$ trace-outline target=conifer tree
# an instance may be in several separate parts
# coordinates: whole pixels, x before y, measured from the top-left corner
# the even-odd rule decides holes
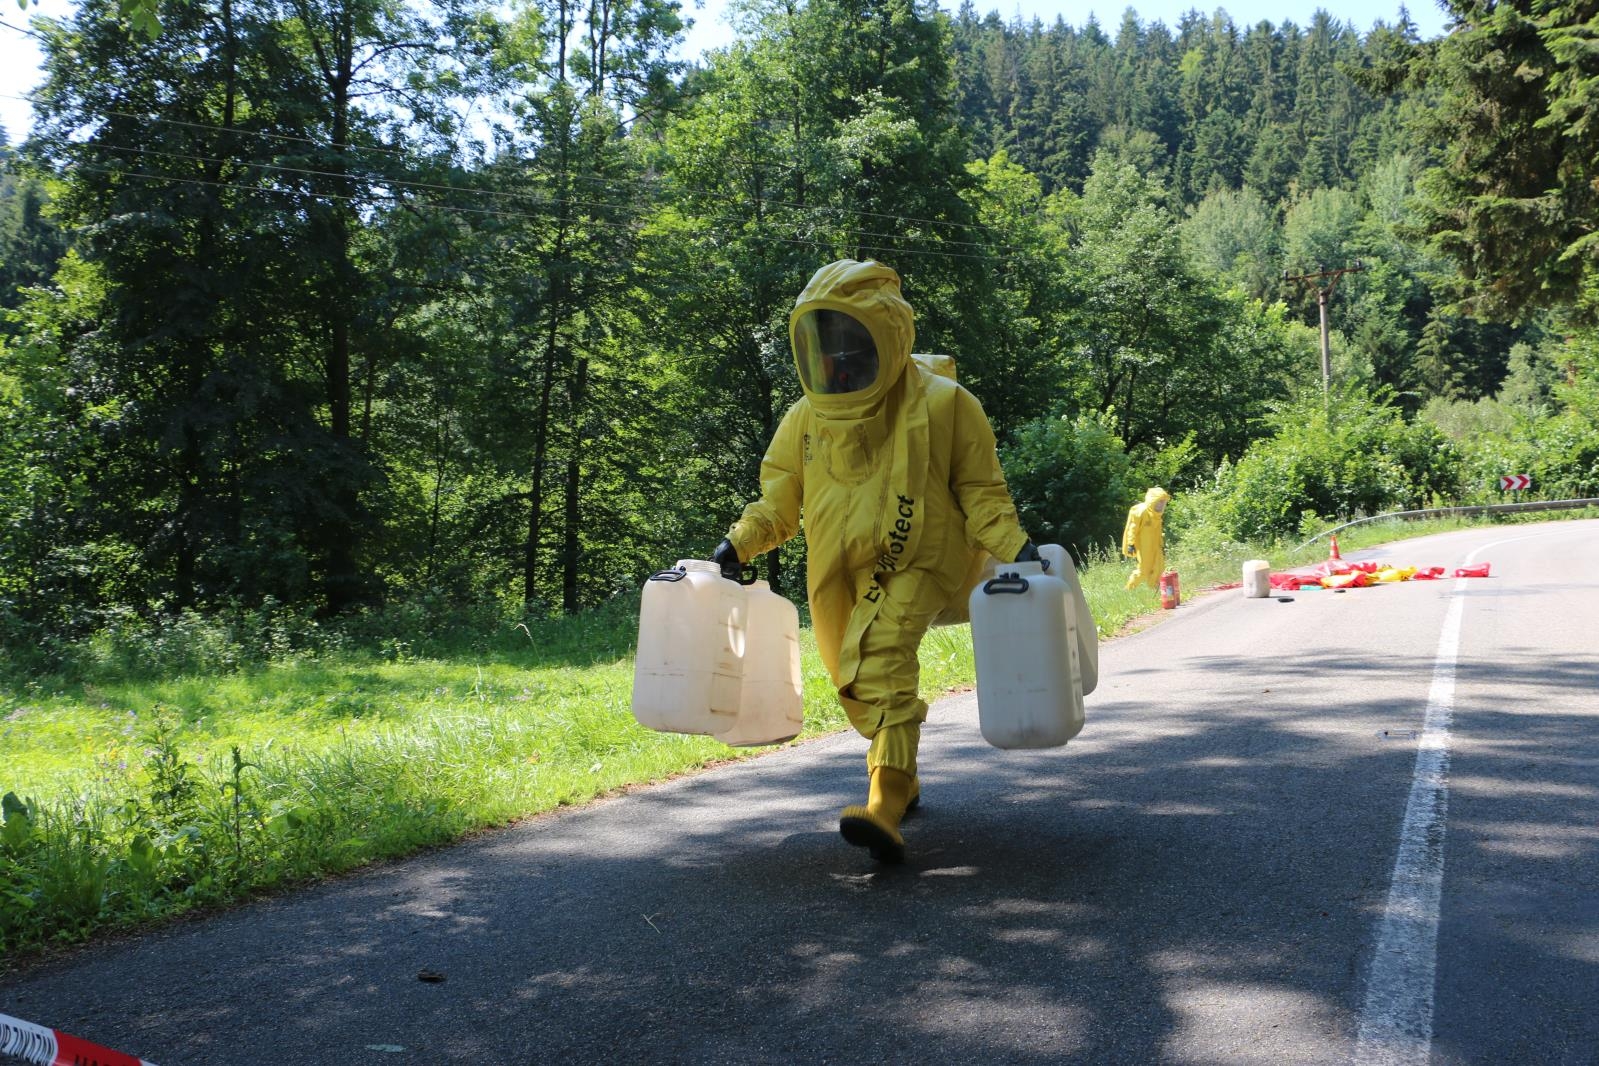
[[[1450,0],[1457,27],[1432,53],[1417,54],[1416,71],[1437,82],[1442,95],[1428,129],[1447,146],[1437,167],[1422,179],[1428,197],[1424,229],[1460,265],[1462,308],[1492,316],[1519,317],[1538,307],[1569,307],[1583,322],[1599,321],[1599,305],[1589,296],[1599,259],[1599,236],[1591,224],[1599,209],[1599,189],[1595,182],[1599,143],[1599,54],[1593,46],[1592,6],[1567,2],[1535,3],[1530,0]]]

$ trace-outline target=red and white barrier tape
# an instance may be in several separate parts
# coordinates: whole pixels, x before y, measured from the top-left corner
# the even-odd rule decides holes
[[[0,1056],[13,1056],[36,1066],[156,1066],[144,1060],[113,1050],[73,1036],[0,1013]]]

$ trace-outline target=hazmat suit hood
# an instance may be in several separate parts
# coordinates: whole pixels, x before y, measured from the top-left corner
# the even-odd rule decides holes
[[[904,374],[915,340],[913,312],[901,294],[901,281],[895,270],[874,261],[840,260],[818,269],[800,295],[790,318],[790,339],[801,384],[814,410],[823,418],[862,418],[874,412]],[[854,350],[853,380],[836,370],[838,347],[847,342]],[[864,371],[869,363],[870,381]]]
[[[1150,509],[1154,509],[1157,503],[1169,503],[1171,497],[1167,491],[1160,487],[1153,487],[1147,490],[1144,502],[1145,506]]]

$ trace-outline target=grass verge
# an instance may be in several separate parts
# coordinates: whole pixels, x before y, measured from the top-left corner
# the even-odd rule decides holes
[[[397,640],[371,651],[341,650],[224,672],[147,678],[108,670],[78,680],[46,677],[0,684],[0,795],[0,956],[14,964],[54,944],[82,941],[101,929],[125,928],[354,868],[638,783],[661,779],[743,754],[709,738],[655,734],[637,725],[630,712],[633,604],[619,604],[583,616],[477,635],[458,653],[416,658]],[[1188,594],[1237,579],[1244,559],[1266,557],[1278,569],[1324,556],[1320,544],[1298,559],[1282,547],[1239,544],[1168,557]],[[1104,557],[1083,568],[1083,582],[1104,637],[1158,608],[1152,589],[1125,590],[1128,563]],[[931,696],[969,684],[975,675],[968,627],[933,630],[921,645],[923,689]],[[808,738],[846,727],[808,629],[801,636]],[[1482,524],[1445,519],[1395,528],[1362,527],[1340,536],[1343,550]]]

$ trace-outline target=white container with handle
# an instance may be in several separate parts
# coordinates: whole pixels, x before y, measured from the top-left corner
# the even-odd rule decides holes
[[[996,563],[991,576],[972,590],[970,603],[981,731],[988,743],[1005,750],[1061,746],[1078,734],[1084,723],[1083,695],[1097,684],[1097,633],[1068,553],[1056,544],[1039,548],[1042,563]]]
[[[730,746],[757,746],[779,743],[796,737],[803,727],[803,706],[797,608],[788,599],[771,591],[765,580],[746,586],[747,634],[738,712],[732,726],[713,735]]]
[[[641,724],[656,731],[713,735],[736,747],[777,743],[792,738],[803,727],[797,609],[763,582],[746,585],[724,578],[715,563],[683,559],[672,569],[652,575],[643,588],[632,702],[634,715]]]

